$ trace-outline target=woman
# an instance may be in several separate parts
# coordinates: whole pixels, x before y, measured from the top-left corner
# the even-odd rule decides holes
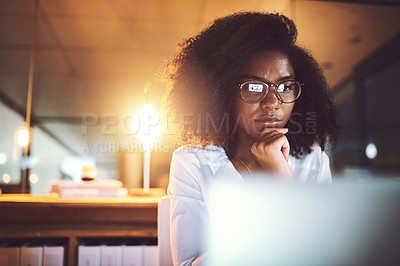
[[[211,181],[221,178],[242,179],[257,172],[265,173],[266,177],[304,182],[323,183],[331,183],[331,176],[328,158],[324,151],[329,141],[336,142],[338,130],[334,108],[328,94],[327,86],[321,70],[316,62],[308,52],[296,45],[297,30],[292,20],[282,15],[263,13],[246,12],[231,15],[217,20],[207,29],[182,44],[179,53],[169,62],[167,72],[171,82],[168,97],[169,108],[176,124],[180,126],[182,141],[187,145],[176,150],[171,161],[170,181],[168,191],[171,198],[171,244],[174,265],[199,265],[205,256],[204,244],[207,233],[209,197],[208,193]]]

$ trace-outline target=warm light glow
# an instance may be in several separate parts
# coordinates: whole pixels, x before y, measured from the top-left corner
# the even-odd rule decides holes
[[[157,135],[160,129],[161,119],[159,115],[153,108],[151,104],[145,104],[142,109],[137,112],[133,119],[131,123],[131,130],[133,134],[140,134],[142,142],[144,152],[143,171],[143,187],[145,192],[149,192],[150,186],[150,165],[151,151],[154,146]]]
[[[11,178],[9,174],[5,173],[6,174],[3,174],[2,178],[3,182],[7,184],[8,183],[11,181]]]
[[[143,175],[143,187],[145,192],[149,192],[150,186],[150,165],[151,153],[150,151],[146,151],[144,152]]]
[[[375,144],[373,143],[369,143],[371,144],[368,144],[365,150],[366,156],[370,159],[374,159],[377,155],[377,148]]]
[[[38,176],[35,174],[31,174],[29,178],[30,183],[35,184],[38,182]]]
[[[152,105],[148,104],[145,104],[142,109],[137,112],[132,121],[131,125],[131,129],[133,134],[139,133],[141,137],[144,151],[151,151],[155,143],[155,140],[160,127],[160,117],[158,113],[153,109]]]
[[[18,143],[20,147],[24,147],[28,146],[29,142],[30,135],[29,130],[27,127],[23,126],[24,127],[19,128],[18,133]]]

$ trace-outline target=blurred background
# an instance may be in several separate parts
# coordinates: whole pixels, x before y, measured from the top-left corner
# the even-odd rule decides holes
[[[215,19],[235,11],[252,10],[280,12],[290,17],[296,22],[299,32],[299,44],[310,49],[323,68],[340,116],[342,132],[336,151],[329,153],[334,178],[345,176],[365,177],[372,176],[398,178],[400,174],[400,110],[398,102],[400,95],[400,2],[387,0],[354,1],[256,0],[143,0],[0,0],[0,183],[5,191],[21,191],[21,182],[26,182],[27,190],[35,194],[47,193],[51,181],[65,179],[80,180],[83,165],[96,167],[98,179],[119,179],[129,188],[141,187],[143,182],[144,147],[137,124],[138,113],[146,103],[166,121],[166,115],[162,110],[162,101],[167,87],[160,79],[163,65],[175,52],[178,43],[200,31]],[[173,131],[165,122],[152,142],[150,181],[151,187],[166,187],[168,183],[169,164],[173,150],[179,145]],[[29,116],[31,123],[31,144],[24,148],[23,124]],[[146,122],[155,129],[159,118]]]

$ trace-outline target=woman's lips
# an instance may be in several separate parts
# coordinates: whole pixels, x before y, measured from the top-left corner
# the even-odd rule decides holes
[[[279,125],[281,121],[281,120],[275,117],[263,117],[255,120],[256,125],[258,125],[262,127],[275,127]]]

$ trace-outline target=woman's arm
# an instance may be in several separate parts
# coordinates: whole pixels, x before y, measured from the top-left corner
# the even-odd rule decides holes
[[[206,228],[208,225],[208,213],[205,206],[202,193],[198,181],[200,171],[198,162],[193,154],[189,152],[177,150],[173,155],[171,163],[170,178],[170,182],[168,188],[168,193],[171,198],[171,219],[170,223],[171,249],[174,265],[199,265],[204,256],[207,232]]]

